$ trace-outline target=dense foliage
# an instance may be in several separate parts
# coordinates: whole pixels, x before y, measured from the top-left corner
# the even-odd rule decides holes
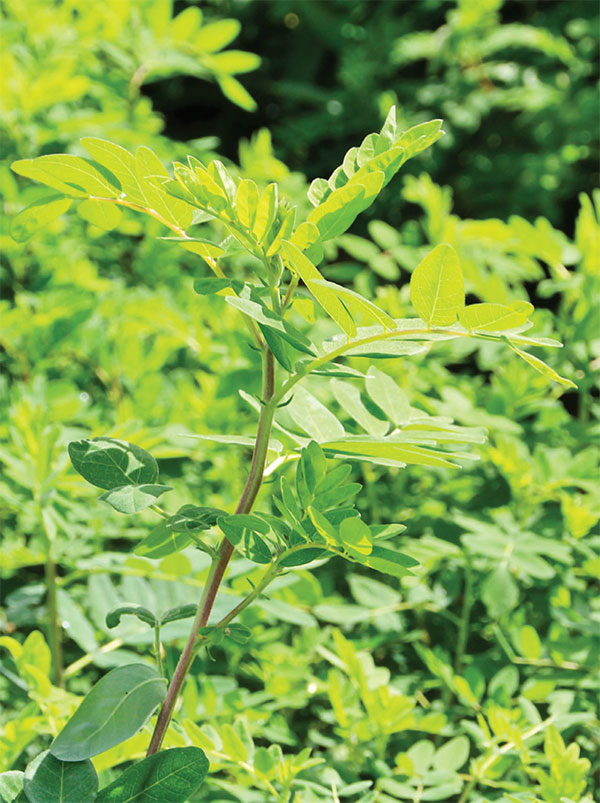
[[[162,0],[106,0],[102,4],[9,0],[3,8],[2,188],[10,229],[2,237],[0,351],[1,572],[0,655],[0,800],[143,801],[151,784],[172,801],[496,801],[591,802],[600,787],[598,697],[600,544],[597,469],[600,260],[600,195],[598,185],[598,11],[591,2],[367,2],[363,0],[179,3]],[[172,679],[222,535],[236,548],[195,655],[162,750],[144,760],[167,679]],[[275,420],[255,515],[236,508],[249,471],[256,429],[266,410]],[[261,351],[274,372],[275,385],[261,385]],[[113,729],[101,725],[119,707]]]

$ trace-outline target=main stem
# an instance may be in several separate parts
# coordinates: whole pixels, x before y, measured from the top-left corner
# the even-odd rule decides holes
[[[160,749],[173,714],[178,697],[193,660],[199,630],[207,625],[220,584],[233,551],[233,546],[225,537],[221,544],[218,555],[212,561],[209,573],[187,643],[180,657],[156,722],[155,729],[146,756],[152,755]],[[263,480],[263,475],[275,406],[272,402],[275,386],[274,356],[266,346],[263,355],[263,400],[249,475],[235,512],[238,514],[250,512]]]

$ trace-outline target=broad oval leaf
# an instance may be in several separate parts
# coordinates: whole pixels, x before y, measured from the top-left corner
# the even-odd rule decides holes
[[[209,763],[203,751],[196,747],[183,747],[165,750],[148,757],[126,769],[113,783],[101,790],[96,799],[98,803],[146,803],[150,801],[174,803],[185,803],[204,781],[209,769]]]
[[[83,761],[109,749],[135,734],[144,724],[166,695],[165,681],[154,668],[145,664],[132,664],[112,670],[93,686],[78,708],[52,743],[50,751],[54,757],[64,761]]]
[[[227,515],[225,511],[217,508],[198,506],[186,504],[166,522],[167,529],[177,532],[187,532],[191,530],[207,530],[216,525],[218,517]]]
[[[458,314],[464,306],[465,297],[463,277],[458,257],[454,249],[449,244],[442,244],[433,249],[416,268],[411,278],[410,287],[411,302],[418,315],[430,326],[449,326],[455,322]]]
[[[105,437],[101,437],[71,442],[68,447],[69,456],[76,471],[92,484],[103,489],[108,490],[125,485],[154,484],[158,477],[158,466],[155,459],[147,452],[137,445],[121,440]]]
[[[144,484],[140,485],[126,485],[113,488],[108,491],[99,498],[106,502],[119,512],[126,514],[130,514],[138,512],[154,504],[159,497],[166,492],[172,490],[171,486],[151,484]]]
[[[24,775],[23,784],[24,791],[30,803],[80,803],[84,801],[91,803],[96,797],[98,788],[98,778],[92,762],[88,759],[81,761],[61,761],[54,757],[49,751],[45,751],[36,757],[27,768]]]

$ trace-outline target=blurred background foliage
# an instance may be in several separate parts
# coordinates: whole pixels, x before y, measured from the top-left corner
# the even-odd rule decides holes
[[[354,286],[398,318],[407,312],[409,274],[432,245],[450,241],[460,253],[470,300],[534,300],[539,332],[553,324],[566,346],[547,357],[559,372],[576,380],[579,390],[563,393],[520,362],[501,360],[497,349],[456,345],[386,367],[418,408],[490,430],[479,462],[463,470],[355,468],[362,515],[371,522],[403,521],[409,526],[401,545],[423,563],[415,578],[384,581],[338,561],[279,580],[270,596],[242,618],[258,635],[250,646],[227,643],[197,658],[171,741],[204,747],[215,771],[198,800],[357,801],[591,801],[600,786],[598,752],[600,513],[597,470],[600,262],[600,196],[598,192],[598,6],[591,2],[308,0],[214,0],[197,4],[159,0],[61,0],[4,0],[2,11],[0,175],[5,221],[45,191],[9,172],[10,161],[60,151],[82,154],[81,136],[104,136],[130,149],[149,144],[166,163],[190,153],[204,160],[217,153],[240,175],[264,183],[274,179],[293,204],[305,204],[309,181],[329,174],[348,149],[381,124],[390,105],[397,102],[405,127],[441,116],[447,135],[407,168],[351,232],[328,244],[323,271],[333,280]],[[132,620],[107,629],[104,614],[121,600],[162,608],[196,598],[206,570],[203,556],[191,550],[157,562],[135,556],[131,550],[155,523],[148,512],[131,522],[99,504],[67,464],[66,442],[99,433],[125,438],[153,451],[174,490],[172,505],[191,501],[231,509],[245,479],[247,451],[186,437],[197,433],[251,434],[256,419],[236,390],[257,391],[258,357],[246,342],[234,309],[192,293],[193,278],[209,273],[199,258],[155,238],[166,234],[157,222],[127,213],[112,234],[74,217],[58,219],[26,244],[16,244],[3,227],[0,269],[0,524],[2,531],[0,771],[24,767],[58,729],[101,672],[138,654],[149,661],[152,637]],[[149,736],[143,733],[98,760],[108,782],[115,766],[142,754]],[[54,606],[61,624],[62,680],[51,672],[45,638]],[[225,608],[244,594],[251,565],[240,559],[231,566]],[[165,627],[166,665],[172,671],[186,622]],[[310,387],[327,406],[336,403],[326,380]],[[268,485],[260,504],[269,509]]]

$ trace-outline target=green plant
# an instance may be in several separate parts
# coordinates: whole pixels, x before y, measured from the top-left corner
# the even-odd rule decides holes
[[[55,193],[32,204],[13,218],[11,232],[21,242],[63,214],[74,202],[82,219],[109,231],[121,222],[121,207],[145,213],[172,231],[166,239],[203,258],[215,275],[196,279],[194,287],[198,294],[220,296],[243,316],[251,342],[262,362],[262,390],[258,396],[240,392],[259,417],[247,480],[234,512],[190,503],[169,514],[157,502],[171,487],[159,482],[158,464],[149,452],[121,438],[98,437],[69,443],[70,463],[88,482],[106,492],[100,497],[121,514],[153,510],[163,520],[135,549],[138,556],[163,560],[193,543],[211,562],[200,601],[161,611],[127,603],[108,613],[107,627],[116,626],[123,615],[132,615],[153,628],[157,669],[140,662],[116,667],[93,687],[55,738],[48,753],[39,756],[22,777],[24,793],[34,803],[49,784],[86,785],[93,800],[97,782],[90,758],[117,747],[135,734],[161,704],[146,757],[97,793],[98,801],[121,801],[145,794],[150,787],[170,800],[186,800],[204,780],[209,765],[199,746],[179,746],[160,752],[186,677],[199,647],[247,641],[253,633],[233,621],[287,571],[335,556],[394,577],[410,576],[419,561],[386,543],[404,529],[403,523],[366,524],[352,502],[361,485],[350,482],[350,460],[396,468],[410,464],[436,468],[456,466],[473,455],[456,449],[459,444],[482,444],[484,433],[413,406],[390,376],[369,364],[366,374],[340,361],[345,357],[399,359],[426,352],[434,343],[467,340],[504,344],[549,380],[574,386],[526,348],[560,346],[555,339],[526,335],[533,306],[524,301],[466,304],[460,259],[450,244],[438,244],[411,274],[410,297],[417,317],[395,318],[358,293],[324,279],[316,266],[322,260],[324,243],[344,233],[406,161],[434,143],[443,134],[439,119],[400,132],[393,107],[380,133],[369,134],[360,146],[350,150],[329,179],[315,179],[307,194],[313,209],[305,216],[282,197],[273,182],[260,191],[254,180],[234,177],[220,161],[175,163],[173,178],[153,152],[142,145],[134,155],[105,140],[86,138],[82,142],[95,161],[65,153],[14,162],[14,172],[49,186]],[[244,762],[253,753],[252,771],[277,801],[289,800],[297,774],[314,763],[303,750],[292,762],[254,745],[251,738],[225,723],[219,736],[223,749],[188,726],[186,732],[216,754]],[[366,688],[362,665],[340,636],[336,642],[346,673],[360,687],[360,701],[380,725],[375,738],[382,756],[388,738],[414,706],[383,687]],[[209,619],[233,550],[263,569],[246,595],[216,622]],[[161,626],[193,617],[191,632],[167,688],[161,656]],[[264,479],[280,481],[271,498],[274,511],[251,513]],[[337,416],[318,399],[320,377],[324,377],[340,412]],[[458,760],[446,760],[443,746],[435,756],[447,768],[451,790],[456,792]],[[195,235],[194,227],[209,221],[226,235],[218,241]],[[428,771],[433,755],[419,761],[416,753],[400,760],[399,767],[418,765],[418,774]],[[236,434],[203,436],[248,446],[247,438]],[[315,317],[314,301],[328,316],[310,331],[305,322]],[[468,697],[461,675],[451,681],[453,692]],[[335,689],[342,681],[334,675],[329,688],[333,707],[339,707]],[[31,673],[17,644],[4,643]],[[56,672],[60,660],[54,637],[50,645]],[[290,465],[296,468],[294,483],[287,478]],[[298,383],[312,375],[310,390]],[[460,652],[455,667],[458,675],[463,657]],[[271,436],[276,428],[284,443]]]

